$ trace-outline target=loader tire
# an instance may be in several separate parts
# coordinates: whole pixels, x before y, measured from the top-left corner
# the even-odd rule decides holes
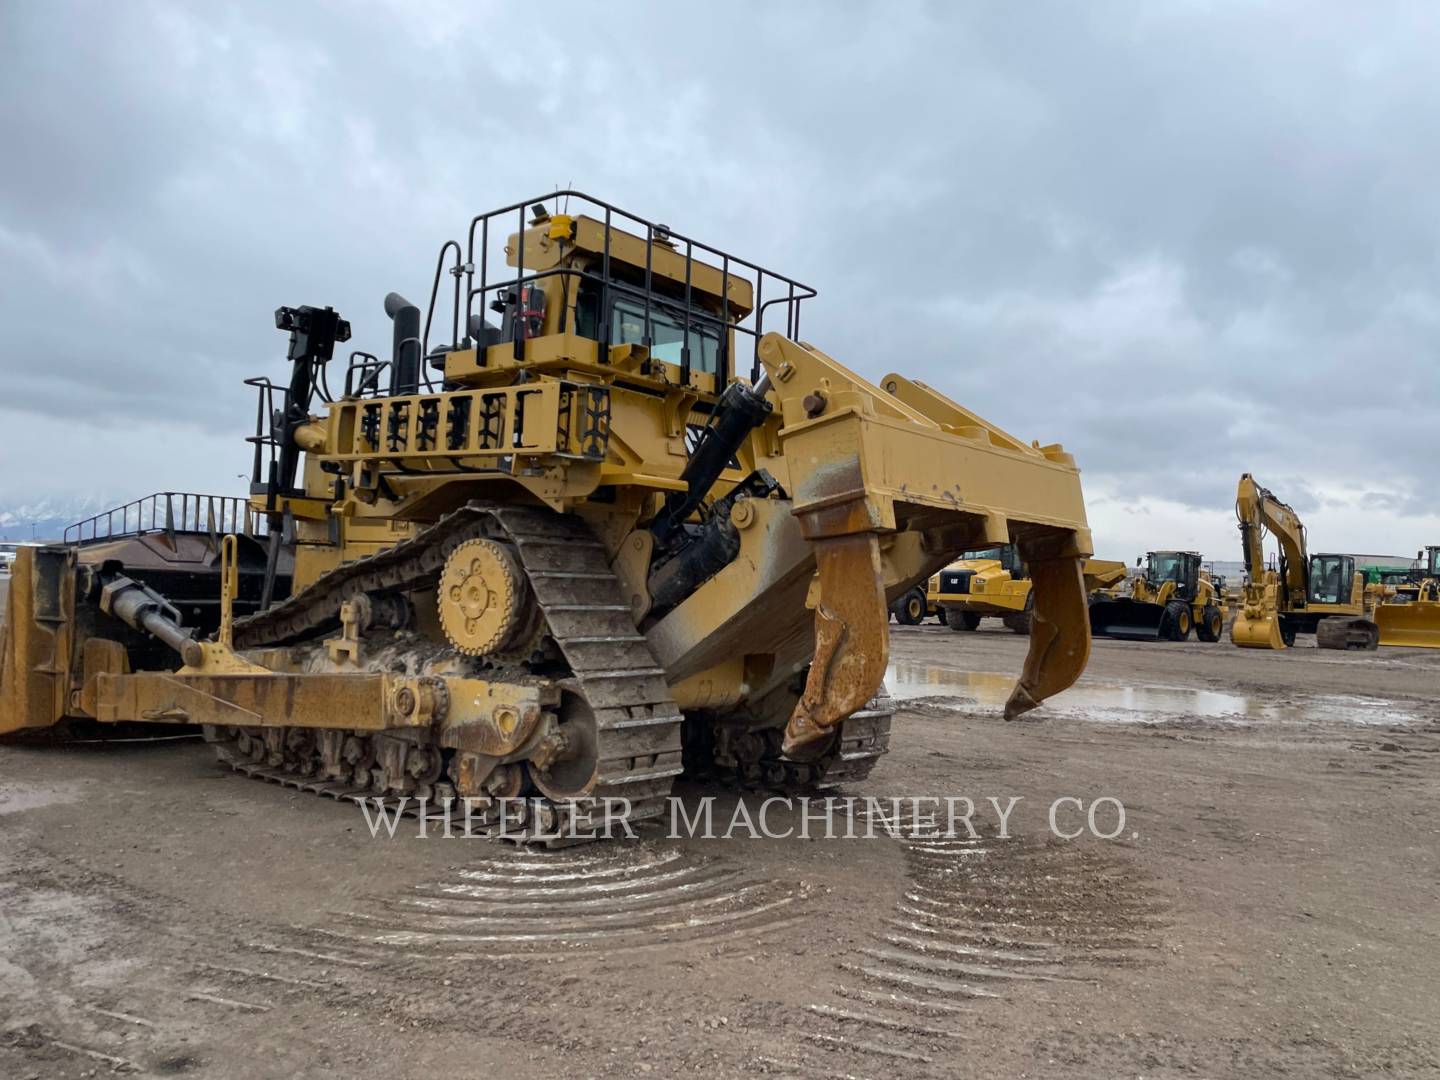
[[[1002,618],[1003,624],[1014,633],[1028,636],[1031,629],[1031,612],[1027,607],[1025,611],[1006,614]]]
[[[1186,602],[1173,600],[1167,603],[1163,624],[1162,637],[1175,642],[1182,642],[1188,640],[1193,629],[1193,619],[1190,607]]]
[[[897,622],[903,625],[918,625],[923,621],[926,611],[926,597],[918,590],[913,589],[901,597],[895,608]]]
[[[953,612],[943,609],[946,623],[953,631],[973,631],[977,629],[981,619],[980,613],[975,612],[959,610]]]
[[[1214,605],[1208,605],[1203,609],[1201,622],[1196,627],[1196,635],[1202,642],[1218,642],[1223,632],[1224,618],[1219,608]]]

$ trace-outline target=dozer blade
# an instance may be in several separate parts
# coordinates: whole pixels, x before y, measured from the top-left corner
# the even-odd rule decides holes
[[[64,573],[65,555],[48,549],[20,547],[11,569],[4,624],[0,628],[0,735],[26,730],[50,727],[59,721],[60,696],[63,691],[63,640],[70,604],[70,577]]]
[[[1140,601],[1125,597],[1106,600],[1098,600],[1091,605],[1089,611],[1090,628],[1094,635],[1135,640],[1159,640],[1166,610],[1162,605]]]
[[[1388,603],[1378,605],[1375,609],[1375,621],[1379,629],[1379,645],[1386,646],[1440,648],[1440,602],[1426,601],[1413,601],[1405,603]]]
[[[1010,720],[1036,707],[1048,698],[1072,685],[1084,669],[1091,649],[1091,633],[1086,611],[1086,593],[1079,556],[1028,561],[1032,582],[1033,605],[1028,653],[1020,677],[1004,709],[1005,719]]]
[[[1272,612],[1268,614],[1248,614],[1243,608],[1233,622],[1231,629],[1231,639],[1234,645],[1244,648],[1260,648],[1278,650],[1286,648],[1281,635],[1278,614]]]

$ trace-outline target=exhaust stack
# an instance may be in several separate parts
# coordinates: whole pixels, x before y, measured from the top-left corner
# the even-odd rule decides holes
[[[393,343],[390,388],[391,395],[411,395],[419,392],[422,356],[420,309],[395,291],[385,297],[384,310],[393,323]]]

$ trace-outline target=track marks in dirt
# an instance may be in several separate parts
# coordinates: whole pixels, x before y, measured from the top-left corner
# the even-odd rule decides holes
[[[317,939],[373,954],[377,950],[401,950],[411,959],[472,960],[557,951],[571,957],[578,948],[603,953],[611,950],[745,939],[792,924],[800,915],[811,889],[805,882],[784,883],[759,877],[736,866],[673,848],[631,844],[553,852],[498,847],[440,880],[419,884],[406,894],[374,898],[359,908],[335,913],[329,925],[316,929]]]
[[[1019,839],[911,836],[902,840],[909,881],[892,914],[865,945],[840,961],[835,1001],[807,1004],[803,1038],[809,1051],[795,1060],[768,1062],[766,1067],[803,1076],[847,1075],[854,1069],[881,1075],[946,1073],[979,1020],[1057,997],[1104,978],[1106,969],[1149,963],[1168,907],[1121,853],[1098,845]]]
[[[1440,769],[1440,727],[1398,728],[1349,741],[1344,756],[1330,759],[1329,769],[1333,774],[1358,779],[1421,779],[1435,776]]]

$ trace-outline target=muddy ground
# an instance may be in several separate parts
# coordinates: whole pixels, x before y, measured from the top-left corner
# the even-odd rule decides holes
[[[556,853],[528,852],[488,840],[371,838],[356,808],[221,772],[199,742],[58,749],[0,747],[0,1077],[105,1076],[114,1070],[203,1077],[660,1076],[683,1075],[1106,1077],[1432,1076],[1440,1070],[1440,711],[1434,703],[1440,651],[1254,653],[1223,645],[1099,643],[1082,684],[1028,721],[1004,724],[995,705],[1022,660],[1025,641],[988,623],[977,634],[904,627],[894,634],[896,691],[904,696],[891,752],[856,795],[971,797],[980,839],[669,840],[656,836]],[[1046,819],[1053,800],[1121,800],[1126,824],[1116,840],[1055,838]],[[987,797],[1019,797],[1001,840]],[[1065,803],[1056,822],[1067,833],[1086,820]],[[1115,805],[1102,803],[1096,825],[1113,829]],[[734,814],[730,799],[714,809],[720,827]]]

